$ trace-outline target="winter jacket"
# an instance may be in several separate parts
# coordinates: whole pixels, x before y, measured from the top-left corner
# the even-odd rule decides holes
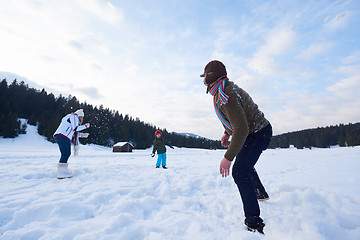
[[[71,113],[72,114],[68,114],[64,117],[63,117],[59,126],[55,132],[54,135],[61,135],[71,140],[75,132],[77,131],[79,132],[89,127],[85,124],[86,125],[80,125],[79,126],[80,122],[78,115]],[[83,134],[79,133],[79,137],[81,137],[81,135]]]
[[[225,84],[225,88],[224,92],[229,96],[228,103],[220,107],[219,106],[219,110],[224,118],[232,125],[233,131],[230,130],[224,126],[225,130],[225,133],[232,136],[229,146],[224,156],[227,160],[232,161],[241,149],[248,135],[256,132],[260,130],[269,124],[268,120],[264,116],[264,115],[258,108],[257,104],[255,104],[250,96],[247,92],[240,88],[234,83],[232,81],[226,80]],[[220,106],[219,101],[218,92],[215,96],[215,100]]]
[[[163,142],[162,138],[156,138],[153,142],[153,151],[151,152],[155,153],[157,150],[157,154],[162,154],[166,152],[166,147],[163,145],[170,145],[166,142]],[[155,148],[155,144],[156,142],[156,146]]]

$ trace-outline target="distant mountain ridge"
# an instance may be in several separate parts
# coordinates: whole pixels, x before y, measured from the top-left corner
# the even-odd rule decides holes
[[[212,140],[192,133],[182,133],[172,132],[175,134],[181,135],[186,137],[188,138],[190,137],[200,139]]]

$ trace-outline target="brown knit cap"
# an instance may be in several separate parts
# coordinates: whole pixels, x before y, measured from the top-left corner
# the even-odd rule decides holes
[[[205,81],[207,84],[211,84],[213,83],[221,77],[226,77],[227,75],[227,73],[225,65],[221,62],[217,60],[212,60],[214,61],[210,61],[206,66],[205,65],[204,72],[200,77],[205,77]]]

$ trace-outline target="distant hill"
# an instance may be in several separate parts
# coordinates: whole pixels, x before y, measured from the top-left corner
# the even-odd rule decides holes
[[[184,136],[188,138],[190,137],[200,139],[205,139],[210,140],[210,139],[203,137],[200,136],[192,133],[179,133],[173,132],[176,134]]]

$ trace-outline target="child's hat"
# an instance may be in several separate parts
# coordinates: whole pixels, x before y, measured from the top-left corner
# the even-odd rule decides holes
[[[155,135],[156,137],[157,134],[161,134],[162,136],[162,132],[160,130],[156,130]]]

